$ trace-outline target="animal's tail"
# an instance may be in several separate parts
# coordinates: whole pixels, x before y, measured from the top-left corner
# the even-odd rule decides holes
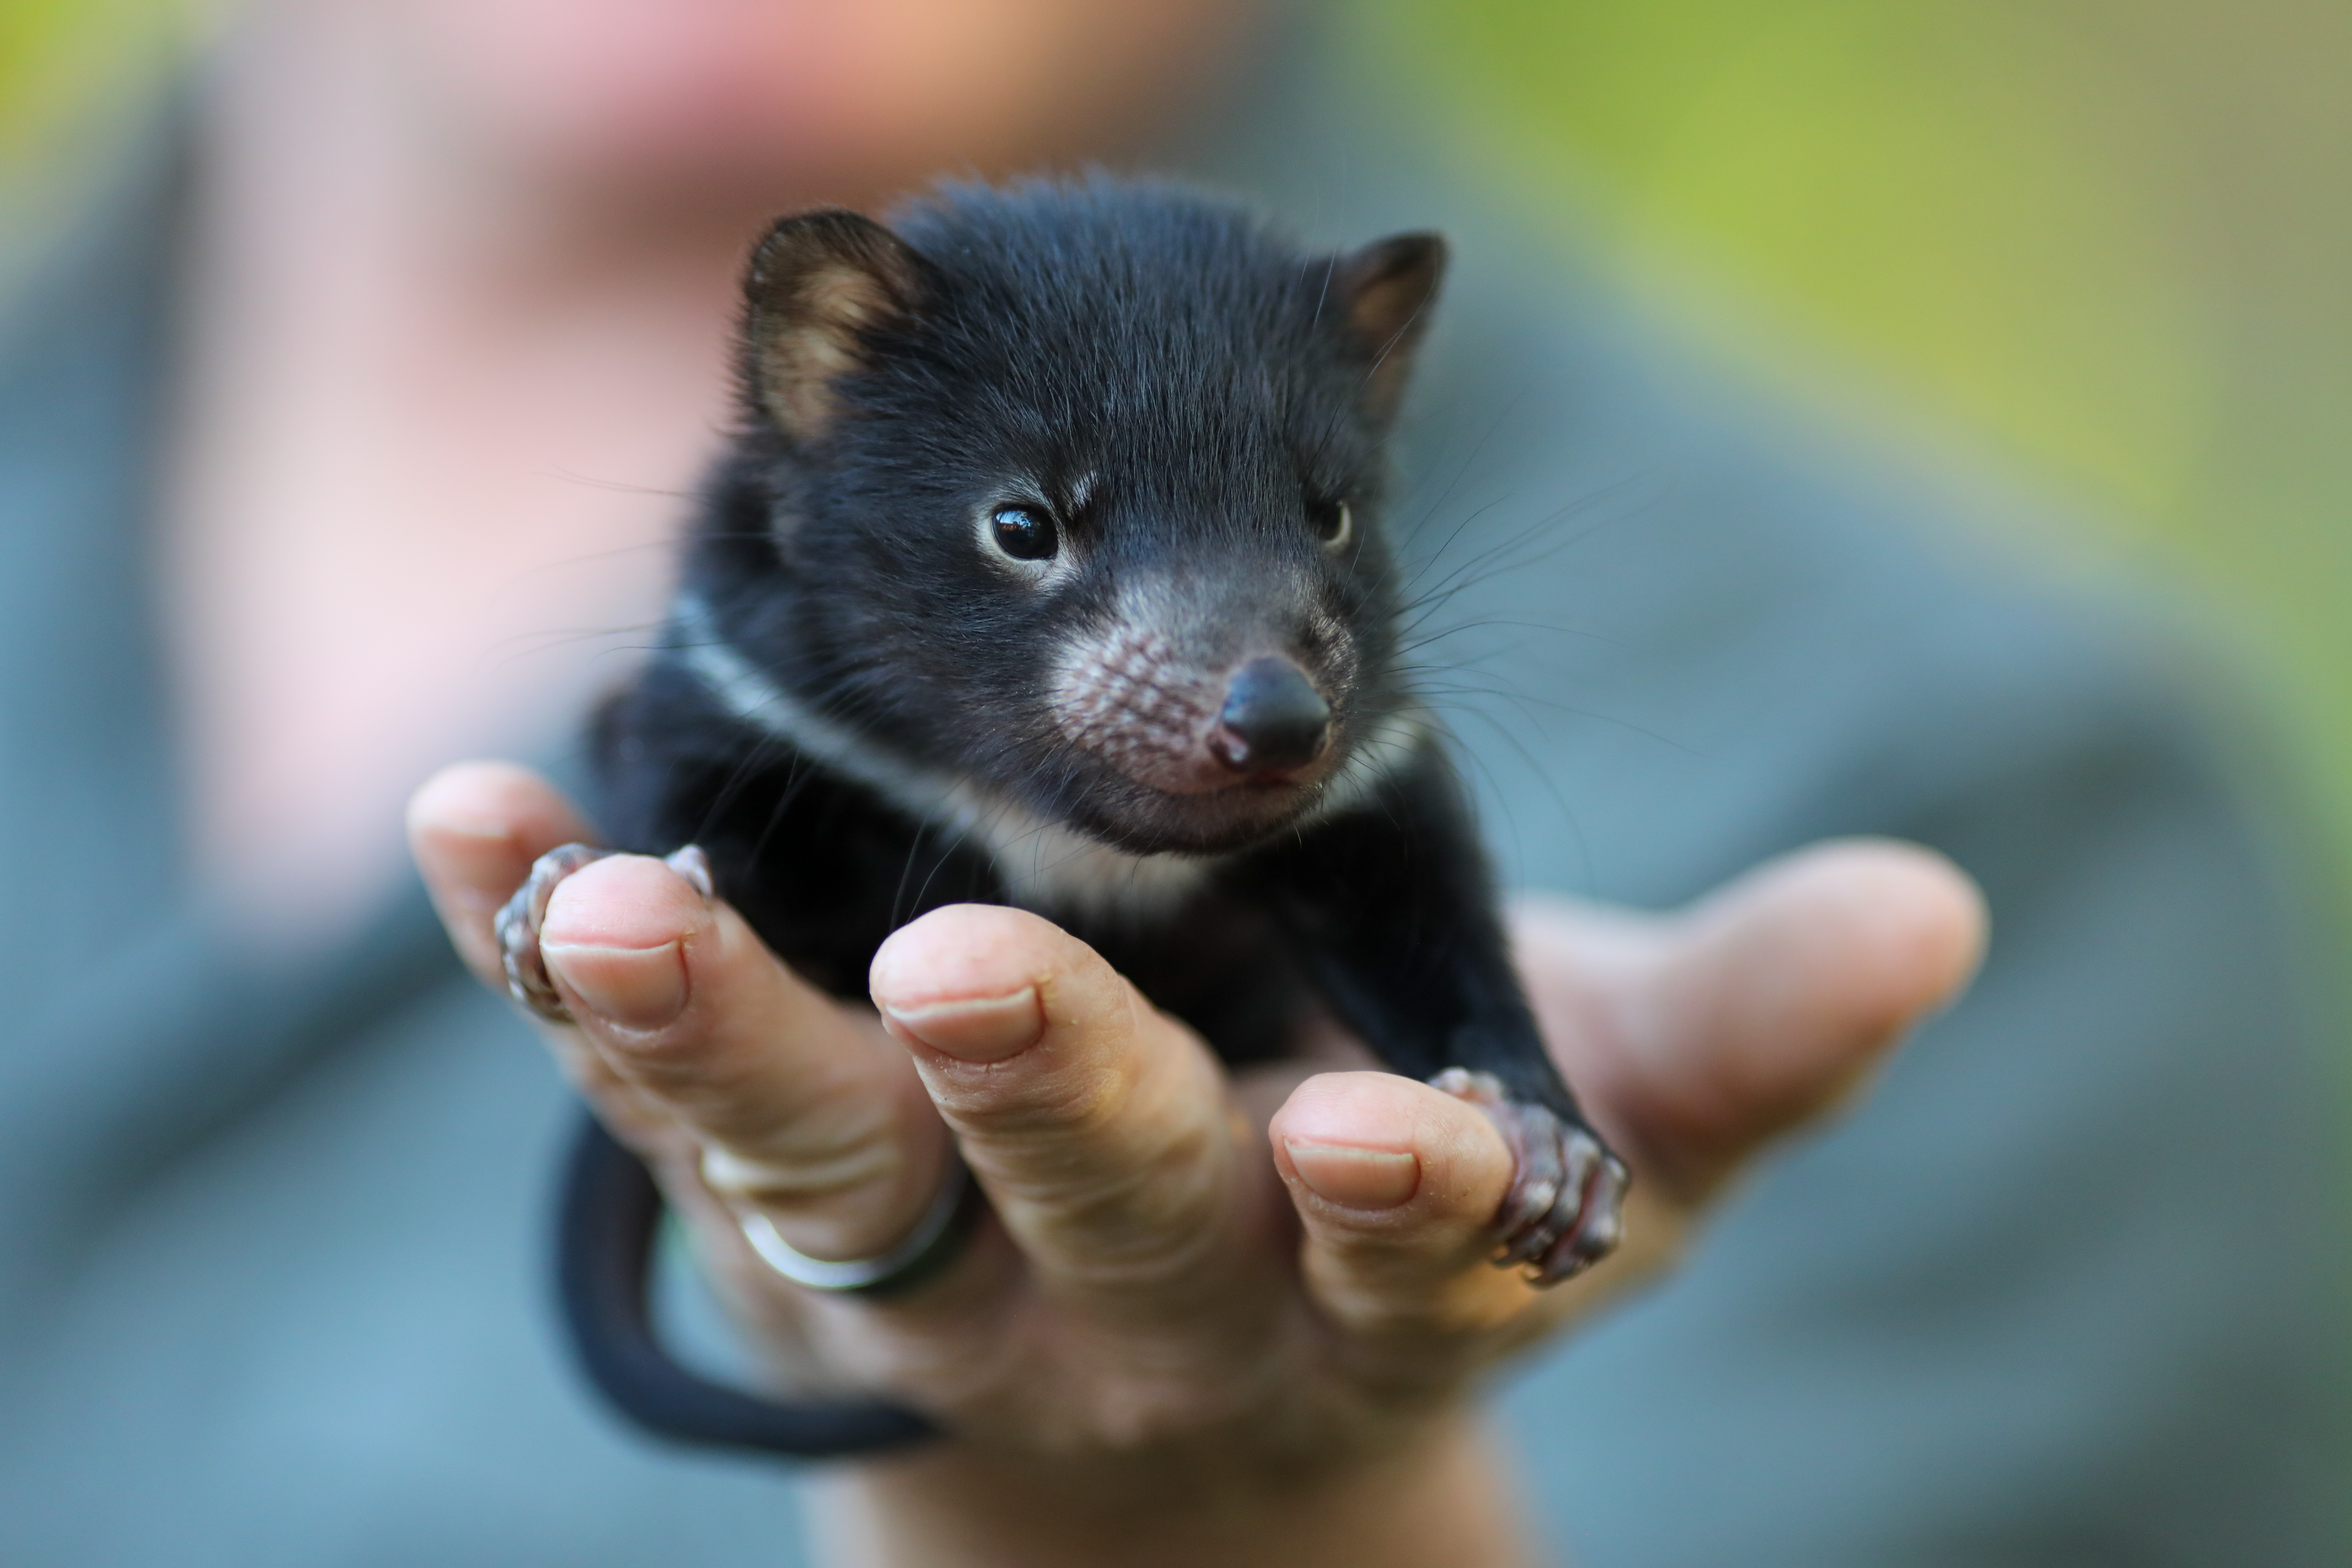
[[[910,1409],[877,1403],[802,1403],[772,1401],[707,1379],[679,1364],[661,1343],[652,1322],[649,1290],[654,1242],[664,1207],[651,1173],[592,1116],[585,1118],[567,1163],[558,1223],[557,1275],[562,1314],[578,1362],[604,1397],[625,1417],[658,1436],[690,1443],[754,1448],[804,1458],[854,1455],[905,1446],[938,1435],[932,1424]]]

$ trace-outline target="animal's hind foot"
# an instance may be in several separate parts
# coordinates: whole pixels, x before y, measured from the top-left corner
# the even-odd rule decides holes
[[[1494,1260],[1498,1267],[1522,1267],[1532,1282],[1549,1286],[1573,1277],[1614,1250],[1622,1235],[1622,1203],[1629,1179],[1626,1168],[1589,1129],[1567,1121],[1542,1106],[1514,1100],[1494,1075],[1452,1067],[1430,1080],[1433,1086],[1484,1110],[1503,1134],[1517,1162],[1514,1180],[1496,1214],[1497,1245]]]

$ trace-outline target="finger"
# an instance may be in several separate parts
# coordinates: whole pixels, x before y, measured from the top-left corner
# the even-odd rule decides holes
[[[550,900],[540,941],[551,976],[585,1037],[619,1077],[667,1110],[692,1140],[701,1179],[731,1206],[763,1211],[790,1246],[814,1258],[870,1258],[903,1237],[928,1207],[945,1170],[946,1135],[904,1053],[876,1028],[787,970],[730,907],[709,899],[661,859],[617,855],[585,867],[558,886]]]
[[[1301,1261],[1308,1289],[1326,1317],[1360,1335],[1421,1333],[1442,1337],[1501,1322],[1524,1310],[1534,1293],[1519,1276],[1491,1268],[1496,1215],[1513,1178],[1513,1156],[1490,1120],[1474,1106],[1413,1080],[1375,1071],[1320,1074],[1300,1085],[1271,1121],[1268,1132],[1277,1170],[1289,1188],[1303,1226]]]
[[[589,837],[589,828],[558,791],[531,771],[506,763],[478,762],[453,765],[436,774],[412,797],[406,819],[413,854],[433,902],[460,957],[480,981],[504,996],[509,990],[493,923],[497,912],[547,850]],[[531,1022],[569,1079],[624,1141],[643,1148],[667,1129],[667,1117],[615,1075],[572,1027],[551,1023],[534,1014]]]
[[[561,845],[590,839],[590,830],[566,800],[540,775],[512,763],[472,761],[443,768],[412,796],[406,816],[412,851],[429,895],[461,957],[476,976],[503,994],[507,987],[492,922],[499,910],[524,879],[538,857]]]
[[[894,934],[875,957],[872,992],[890,1030],[900,1038],[1034,1273],[1048,1288],[1129,1319],[1196,1320],[1203,1299],[1229,1293],[1248,1250],[1239,1220],[1247,1174],[1237,1150],[1249,1132],[1228,1098],[1222,1070],[1197,1037],[1152,1008],[1093,951],[1041,918],[1011,909],[970,905],[937,910]]]
[[[1393,1381],[1446,1387],[1464,1366],[1489,1360],[1502,1344],[1530,1339],[1652,1276],[1672,1255],[1683,1237],[1682,1217],[1638,1186],[1628,1195],[1627,1242],[1599,1267],[1559,1287],[1538,1289],[1521,1269],[1495,1268],[1496,1215],[1514,1176],[1514,1156],[1491,1120],[1470,1103],[1418,1082],[1378,1071],[1324,1073],[1299,1085],[1268,1124],[1276,1166],[1289,1188],[1302,1225],[1301,1268],[1310,1295],[1325,1318],[1386,1355],[1359,1370]]]
[[[1681,915],[1656,921],[1595,916],[1562,903],[1528,905],[1517,930],[1533,1002],[1596,1121],[1623,1142],[1638,1169],[1686,1198],[1701,1197],[1768,1140],[1836,1106],[1908,1028],[1957,995],[1974,971],[1985,942],[1986,911],[1973,882],[1940,855],[1894,841],[1850,840],[1818,846],[1766,865]]]

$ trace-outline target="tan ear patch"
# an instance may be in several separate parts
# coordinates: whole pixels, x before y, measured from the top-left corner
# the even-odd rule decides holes
[[[838,382],[863,366],[866,343],[876,330],[913,317],[927,291],[925,264],[896,234],[869,219],[844,209],[820,209],[781,220],[755,249],[745,282],[748,368],[758,405],[791,440],[803,443],[822,437],[839,413]]]
[[[1345,301],[1346,322],[1373,363],[1366,382],[1365,405],[1377,418],[1389,418],[1401,400],[1412,357],[1434,303],[1447,257],[1444,241],[1433,232],[1401,234],[1370,244],[1340,259],[1333,285]]]
[[[871,274],[851,265],[827,265],[802,279],[793,304],[760,342],[760,377],[763,401],[772,417],[795,440],[814,440],[828,427],[838,405],[833,389],[837,379],[861,366],[860,335],[885,321],[894,306],[883,284]]]

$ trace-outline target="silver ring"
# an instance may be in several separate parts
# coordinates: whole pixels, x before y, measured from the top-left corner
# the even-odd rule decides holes
[[[977,1208],[977,1188],[962,1158],[951,1146],[940,1185],[920,1220],[903,1240],[880,1254],[861,1259],[828,1260],[810,1258],[785,1243],[766,1214],[756,1211],[738,1216],[746,1240],[763,1261],[779,1275],[808,1289],[836,1293],[879,1293],[908,1287],[929,1276],[961,1249]]]

